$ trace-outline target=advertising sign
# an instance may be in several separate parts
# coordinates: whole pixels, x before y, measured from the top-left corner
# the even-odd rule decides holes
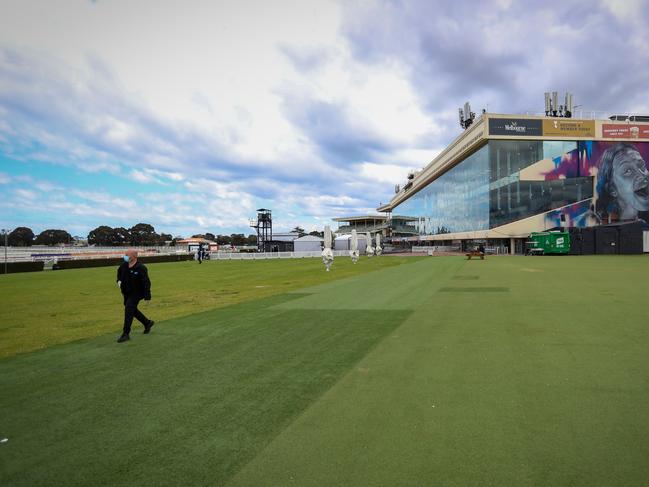
[[[649,139],[649,124],[638,124],[634,123],[624,124],[607,124],[605,122],[602,126],[602,137],[606,138],[621,139]]]
[[[543,121],[543,136],[574,137],[595,137],[595,120],[582,120],[560,119],[547,119]]]
[[[492,135],[519,136],[542,136],[542,121],[537,119],[525,119],[503,118],[489,118],[489,134]]]

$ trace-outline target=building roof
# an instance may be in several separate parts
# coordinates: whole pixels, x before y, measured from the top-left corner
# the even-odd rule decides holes
[[[295,239],[295,241],[316,241],[320,242],[324,241],[324,239],[320,237],[311,235],[306,235],[299,238]]]
[[[290,232],[279,232],[277,233],[273,232],[270,241],[285,242],[291,242],[299,238],[299,234],[298,233]]]
[[[338,222],[348,222],[357,221],[374,220],[378,220],[385,221],[388,217],[385,215],[363,215],[359,216],[354,216],[334,218],[331,220]]]
[[[199,243],[210,244],[216,244],[216,242],[212,241],[202,238],[188,238],[186,239],[178,240],[177,243],[184,244],[195,244]]]
[[[351,239],[352,235],[350,234],[342,234],[335,237],[334,240],[346,240]],[[366,232],[360,232],[356,234],[359,239],[366,239]]]

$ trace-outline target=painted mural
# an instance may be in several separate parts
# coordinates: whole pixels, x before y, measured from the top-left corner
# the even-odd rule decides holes
[[[582,227],[615,222],[641,219],[649,222],[649,172],[647,164],[649,160],[649,143],[639,142],[596,142],[587,141],[578,143],[578,150],[565,154],[553,161],[554,167],[544,174],[545,180],[581,177],[592,177],[593,193],[592,198],[576,202],[567,206],[546,213],[546,223],[548,227],[557,226],[575,226]]]

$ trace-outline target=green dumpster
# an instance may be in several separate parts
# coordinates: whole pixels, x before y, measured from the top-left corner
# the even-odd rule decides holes
[[[530,255],[566,254],[569,253],[571,244],[570,240],[570,236],[568,232],[554,231],[549,232],[532,232],[526,244],[526,253]]]

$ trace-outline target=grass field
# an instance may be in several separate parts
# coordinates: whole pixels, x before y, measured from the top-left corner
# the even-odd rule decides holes
[[[116,286],[116,268],[100,267],[62,271],[0,275],[0,294],[2,301],[0,308],[0,358],[44,348],[53,345],[96,336],[112,331],[117,334],[121,331],[123,308],[119,290]],[[254,261],[208,261],[200,265],[196,262],[149,264],[154,302],[141,302],[141,308],[157,321],[165,320],[279,294],[311,285],[327,282],[403,263],[405,257],[393,259],[376,259],[364,266],[353,266],[348,259],[339,259],[334,263],[335,272],[322,273],[323,265],[319,259],[284,260],[280,263],[268,260]]]
[[[159,320],[151,335],[134,334],[130,343],[116,345],[119,305],[111,288],[99,287],[99,269],[10,277],[0,285],[15,299],[3,303],[4,319],[26,329],[19,334],[1,329],[3,343],[9,335],[8,356],[0,361],[0,436],[10,440],[0,445],[0,485],[136,485],[321,486],[470,485],[519,486],[606,485],[645,486],[649,477],[649,336],[644,280],[649,270],[649,259],[642,256],[588,257],[497,257],[472,262],[456,257],[363,259],[356,267],[337,258],[333,273],[325,274],[319,261],[286,261],[207,263],[198,270],[181,263],[150,266],[159,290],[146,311]],[[190,286],[197,281],[210,288],[237,291],[237,295],[205,294],[194,301]],[[80,302],[97,304],[85,322],[72,310]],[[34,339],[38,335],[45,349],[14,355]],[[82,341],[55,330],[73,328],[83,321]],[[77,290],[76,300],[64,297],[69,289]]]

